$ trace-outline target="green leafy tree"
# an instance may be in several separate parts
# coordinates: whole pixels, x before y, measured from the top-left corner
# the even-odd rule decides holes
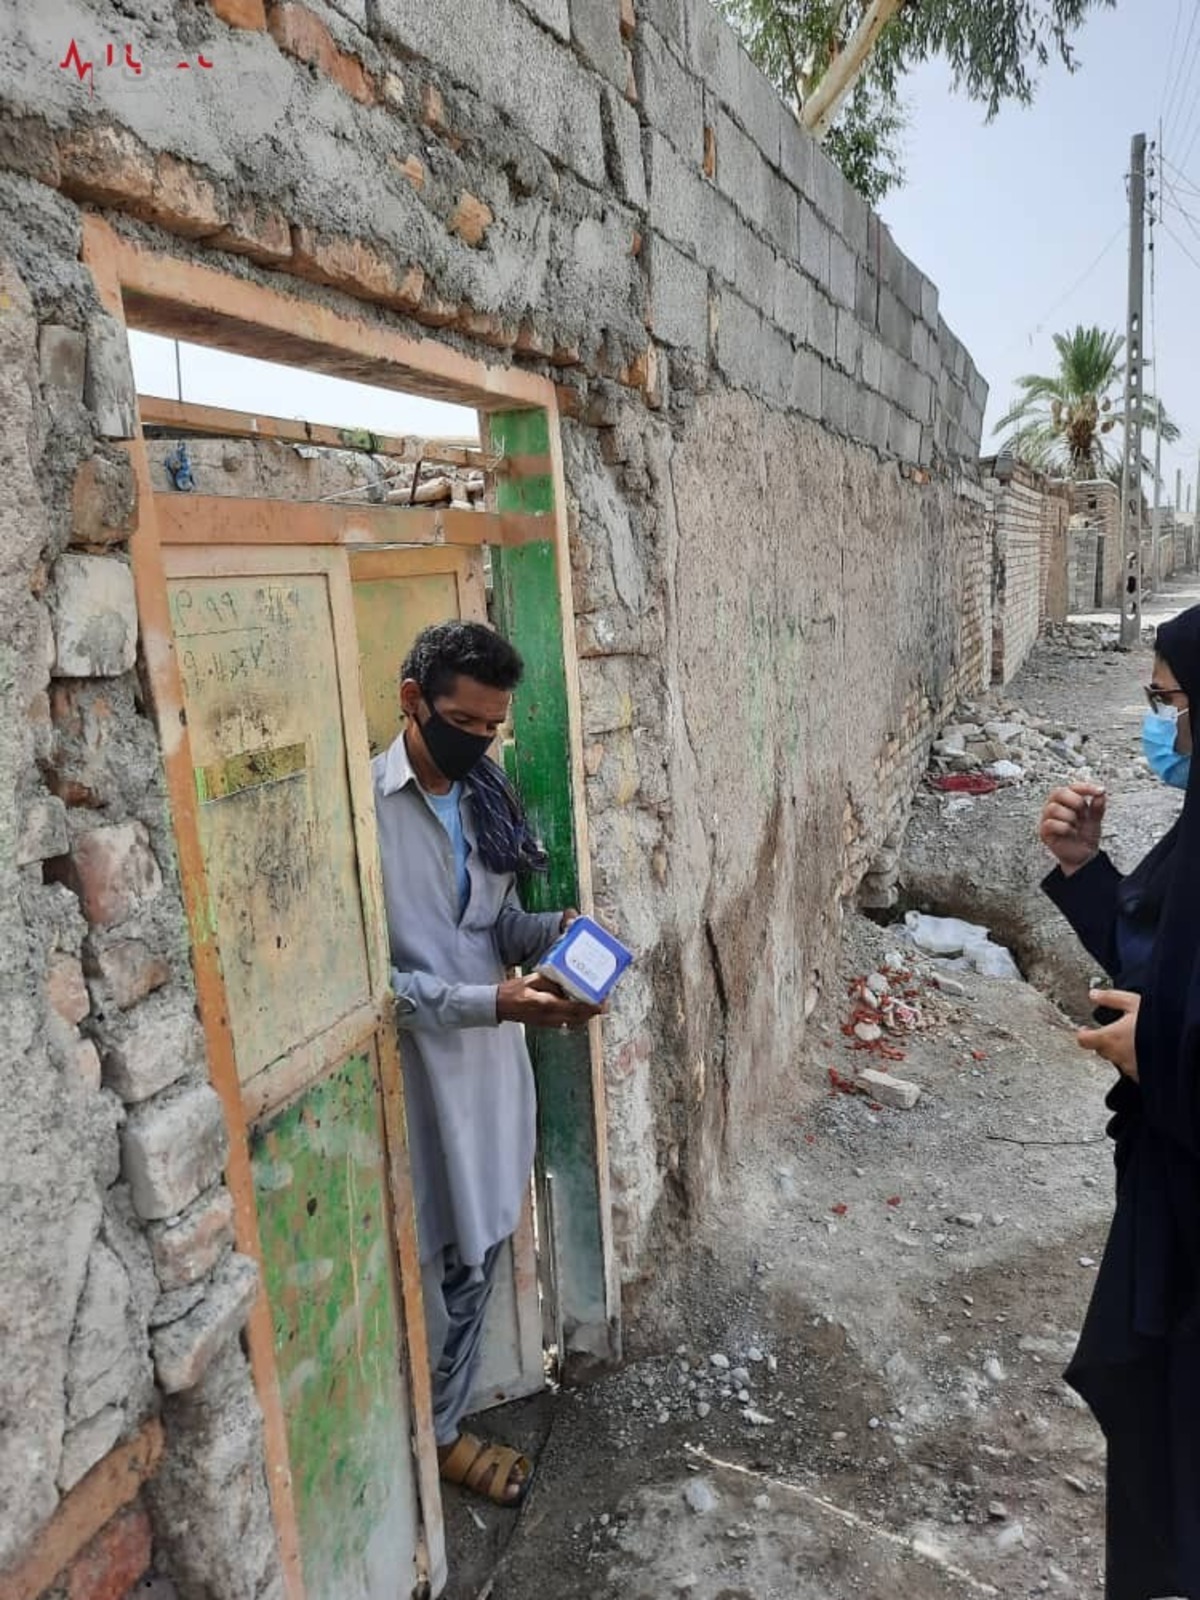
[[[937,55],[949,62],[956,88],[986,106],[989,120],[1006,101],[1031,102],[1041,70],[1055,57],[1073,71],[1076,61],[1071,42],[1091,11],[1113,7],[1117,0],[715,0],[719,8],[742,37],[750,53],[803,122],[826,141],[831,156],[865,197],[874,203],[904,179],[899,144],[908,117],[899,92],[905,74]]]
[[[1057,371],[1050,375],[1030,374],[1017,379],[1019,396],[994,431],[1004,437],[1004,449],[1046,472],[1077,479],[1120,477],[1125,416],[1122,404],[1125,375],[1124,336],[1096,327],[1077,326],[1071,333],[1053,335],[1058,361]],[[1157,426],[1161,404],[1154,396],[1142,392],[1142,424],[1148,432]],[[1169,443],[1179,438],[1179,428],[1162,412],[1162,438]],[[1151,461],[1143,457],[1142,473],[1153,473]]]

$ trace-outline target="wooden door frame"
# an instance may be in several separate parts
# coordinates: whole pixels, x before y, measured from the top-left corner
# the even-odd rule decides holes
[[[556,389],[550,380],[509,367],[491,367],[430,338],[416,338],[333,310],[314,299],[159,251],[119,233],[98,214],[84,215],[82,255],[103,305],[124,331],[132,327],[471,406],[485,414],[540,409],[547,419],[553,506],[536,532],[551,537],[557,569],[570,750],[570,785],[581,908],[590,909],[592,896],[563,463]],[[163,756],[211,1080],[222,1101],[230,1141],[226,1178],[234,1200],[237,1247],[262,1266],[246,1117],[213,932],[210,926],[188,731],[168,601],[158,508],[140,416],[126,445],[137,481],[138,513],[130,544],[141,644]],[[263,1412],[268,1481],[288,1600],[305,1600],[284,1414],[274,1356],[271,1312],[265,1293],[258,1295],[247,1328],[253,1378]],[[619,1300],[612,1243],[603,1070],[599,1026],[589,1031],[597,1218],[602,1282],[592,1286],[619,1347]],[[390,1175],[408,1321],[420,1306],[420,1274],[403,1136],[389,1139]],[[416,1461],[421,1510],[434,1568],[441,1567],[444,1541],[435,1451],[422,1448]],[[417,1424],[431,1418],[431,1400],[422,1317],[410,1323],[409,1380]],[[404,1129],[397,1049],[386,1075],[383,1100],[390,1134]],[[493,514],[496,540],[520,545],[533,536],[527,519]]]

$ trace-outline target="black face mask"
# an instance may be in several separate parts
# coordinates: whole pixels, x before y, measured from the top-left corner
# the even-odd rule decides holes
[[[442,775],[453,783],[467,776],[485,755],[492,742],[491,737],[471,734],[447,722],[431,705],[428,719],[419,725],[428,753]]]

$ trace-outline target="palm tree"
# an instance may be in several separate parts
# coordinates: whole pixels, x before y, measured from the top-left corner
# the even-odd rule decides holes
[[[1120,359],[1125,341],[1122,335],[1095,327],[1077,326],[1071,333],[1052,336],[1060,365],[1055,376],[1029,374],[1016,380],[1021,396],[997,424],[994,432],[1005,435],[1004,450],[1049,473],[1079,479],[1099,478],[1115,473],[1119,478],[1125,415],[1121,406],[1126,366]],[[1143,393],[1141,407],[1144,428],[1153,429],[1159,421],[1160,403],[1154,396]],[[1162,412],[1162,438],[1170,443],[1179,437],[1179,428]],[[1142,464],[1143,473],[1154,471],[1145,457]]]

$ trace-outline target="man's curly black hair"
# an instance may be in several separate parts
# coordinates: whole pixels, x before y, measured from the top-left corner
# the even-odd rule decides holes
[[[496,689],[512,691],[521,680],[524,669],[522,658],[510,643],[486,625],[470,621],[454,620],[426,627],[418,636],[401,666],[400,681],[415,680],[428,704],[450,692],[457,677],[461,675]]]

